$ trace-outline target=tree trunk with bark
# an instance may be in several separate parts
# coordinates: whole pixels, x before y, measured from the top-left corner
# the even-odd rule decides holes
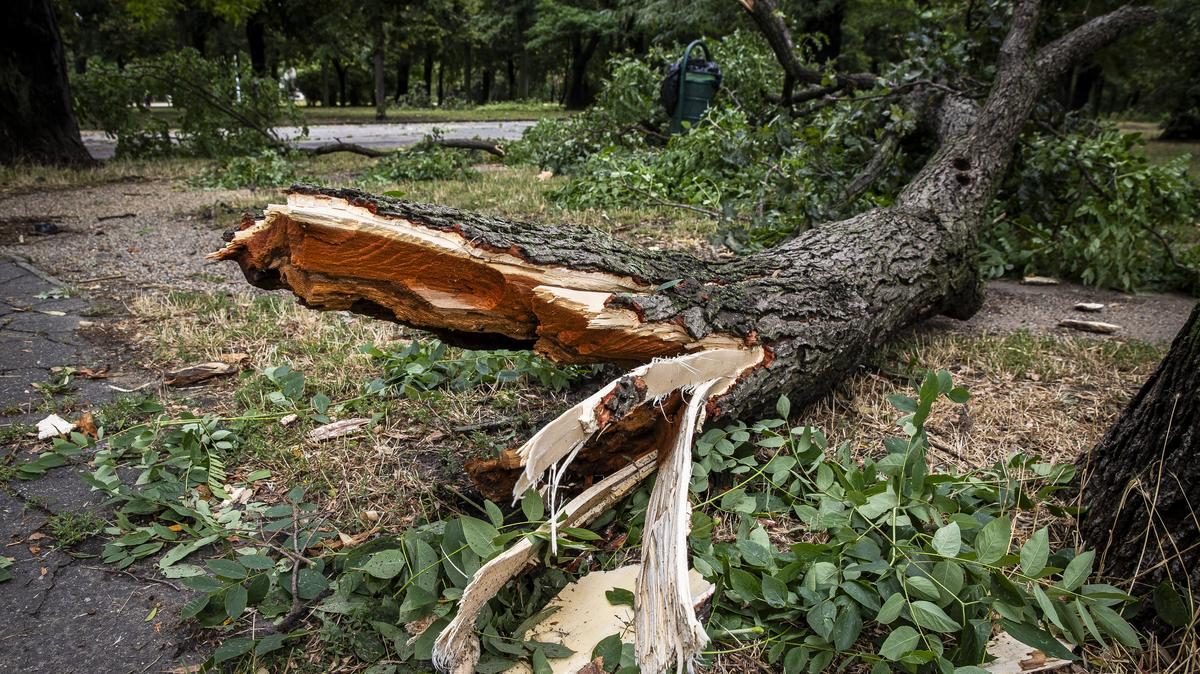
[[[588,84],[587,77],[588,66],[599,44],[599,36],[574,35],[569,39],[570,57],[564,100],[565,107],[574,110],[582,109],[592,102],[594,94]]]
[[[1131,584],[1132,594],[1141,595],[1168,579],[1185,595],[1200,591],[1200,441],[1200,305],[1196,306],[1160,365],[1098,445],[1079,460],[1080,480],[1079,502],[1087,508],[1080,521],[1080,532],[1086,545],[1097,550],[1099,573]]]
[[[84,166],[95,163],[82,142],[72,103],[64,49],[53,5],[49,0],[16,0],[5,10],[5,19],[0,26],[0,164],[9,165],[25,161],[43,164]]]
[[[395,103],[400,103],[409,92],[410,72],[412,64],[407,55],[406,56],[397,63],[397,87],[394,99]]]
[[[385,34],[383,22],[379,21],[375,24],[372,57],[374,84],[375,119],[378,121],[385,120],[387,116],[386,78],[385,71]]]
[[[251,61],[252,71],[259,76],[264,76],[268,73],[266,45],[266,13],[260,10],[248,19],[245,27],[247,46]]]
[[[921,98],[941,146],[890,206],[817,227],[771,250],[722,262],[630,245],[593,230],[528,224],[368,195],[357,191],[305,186],[291,188],[287,204],[270,206],[261,221],[247,221],[215,258],[237,261],[250,283],[265,288],[289,288],[312,308],[353,311],[430,330],[457,345],[531,348],[562,363],[610,362],[633,368],[497,459],[471,462],[467,471],[490,499],[522,494],[548,473],[552,484],[586,484],[653,452],[676,467],[690,465],[690,431],[706,419],[727,420],[764,409],[785,393],[796,402],[812,400],[826,391],[900,329],[931,314],[969,318],[981,302],[975,243],[1015,144],[1038,95],[1081,58],[1156,16],[1152,10],[1124,8],[1092,21],[1038,50],[1033,43],[1039,3],[1019,2],[1001,49],[992,91],[982,105],[954,94]],[[686,476],[667,475],[656,483],[642,549],[644,567],[674,583],[687,582],[671,574],[687,567],[686,550],[667,540],[686,524]],[[705,640],[690,606],[677,605],[638,601],[637,624],[662,626],[654,643],[638,631],[637,656],[643,671],[658,673],[695,655]],[[459,619],[440,636],[435,655],[442,666],[456,672],[472,672],[471,620]],[[753,13],[752,0],[739,0]]]

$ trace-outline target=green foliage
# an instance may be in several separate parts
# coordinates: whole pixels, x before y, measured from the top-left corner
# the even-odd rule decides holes
[[[116,156],[121,157],[146,157],[176,155],[206,157],[221,157],[255,153],[278,146],[279,140],[270,130],[281,124],[299,124],[298,114],[273,79],[255,77],[246,66],[237,67],[231,62],[207,59],[194,49],[179,49],[154,58],[137,59],[121,67],[105,61],[92,62],[85,73],[76,75],[72,82],[76,108],[82,122],[96,126],[117,139]],[[171,123],[163,116],[151,112],[151,100],[168,101],[179,116]]]
[[[475,151],[447,148],[429,142],[440,137],[436,133],[425,141],[404,150],[400,150],[376,161],[363,178],[365,182],[376,184],[386,184],[407,181],[442,180],[467,180],[476,177],[477,173],[471,166],[475,158]]]
[[[1161,165],[1150,165],[1141,149],[1140,136],[1121,134],[1115,127],[1103,125],[1093,132],[1086,130],[1067,134],[1027,133],[1020,147],[1016,170],[1009,176],[993,209],[994,227],[989,230],[984,245],[983,265],[986,276],[1041,274],[1077,279],[1092,285],[1130,290],[1150,286],[1200,288],[1200,242],[1195,235],[1194,222],[1200,215],[1200,186],[1187,175],[1186,157]]]
[[[691,489],[702,500],[693,515],[691,543],[695,567],[721,587],[711,620],[714,638],[756,635],[768,659],[788,672],[822,672],[833,663],[855,661],[903,672],[964,671],[983,662],[995,614],[1012,636],[1053,656],[1075,658],[1055,638],[1075,644],[1105,636],[1135,648],[1139,639],[1117,611],[1129,597],[1113,586],[1087,583],[1095,554],[1051,549],[1047,529],[1039,529],[1022,544],[1014,543],[1013,518],[1038,507],[1073,478],[1073,467],[1045,464],[1019,453],[987,469],[965,474],[930,472],[924,423],[938,398],[964,403],[969,395],[941,372],[926,374],[915,396],[893,396],[892,402],[904,415],[897,422],[903,434],[885,441],[886,455],[856,462],[846,445],[830,449],[823,433],[810,427],[789,427],[782,417],[709,430],[697,441]],[[807,535],[781,552],[763,522]],[[717,527],[734,525],[736,538],[713,536]],[[784,398],[779,409],[785,418],[788,407]]]
[[[206,188],[239,189],[245,188],[254,189],[270,188],[284,186],[297,181],[295,167],[285,154],[272,149],[268,149],[252,155],[227,157],[221,159],[218,164],[208,169],[193,179],[191,184]]]
[[[381,349],[372,345],[362,349],[381,365],[385,376],[375,388],[386,386],[411,398],[418,398],[427,392],[442,388],[464,390],[485,386],[503,385],[528,379],[551,390],[562,390],[591,372],[591,368],[556,364],[529,351],[494,350],[478,351],[450,349],[438,339],[428,340],[414,340],[399,349]]]

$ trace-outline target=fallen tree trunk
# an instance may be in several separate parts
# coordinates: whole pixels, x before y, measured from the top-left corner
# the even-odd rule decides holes
[[[373,158],[385,157],[397,153],[396,149],[384,149],[369,147],[353,143],[335,142],[311,148],[300,148],[301,152],[315,156],[345,152]],[[449,148],[484,151],[495,156],[503,158],[506,154],[501,143],[493,140],[473,138],[475,139],[431,139],[423,142],[433,145]]]
[[[933,313],[968,318],[980,304],[975,243],[996,188],[1008,166],[1014,145],[1040,90],[1083,56],[1155,16],[1152,11],[1126,7],[1093,21],[1037,51],[1032,47],[1039,3],[1019,2],[1000,52],[996,82],[983,105],[950,94],[931,108],[941,146],[890,206],[817,227],[774,249],[728,261],[703,260],[687,254],[634,247],[592,230],[528,224],[373,196],[362,192],[307,186],[292,187],[286,204],[269,206],[262,220],[247,222],[213,258],[236,261],[252,285],[291,289],[308,307],[349,310],[434,331],[453,344],[530,347],[560,362],[611,362],[634,368],[498,459],[473,463],[468,469],[487,496],[517,495],[547,480],[552,507],[558,486],[574,480],[583,485],[654,451],[673,473],[657,483],[647,511],[642,573],[637,600],[637,655],[643,671],[655,673],[690,663],[705,642],[686,596],[686,465],[692,430],[706,418],[726,420],[768,407],[783,393],[802,403],[822,395],[898,330]],[[470,648],[451,652],[438,650],[438,663],[454,672],[469,672],[475,663]]]

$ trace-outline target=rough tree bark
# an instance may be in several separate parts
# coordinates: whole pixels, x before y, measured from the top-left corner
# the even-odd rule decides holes
[[[72,104],[63,45],[52,1],[48,0],[16,0],[5,9],[5,20],[0,23],[0,164],[12,164],[24,161],[63,165],[92,165],[94,161],[82,143]]]
[[[521,493],[547,475],[549,485],[585,484],[653,451],[672,465],[689,465],[690,430],[704,418],[726,419],[763,409],[786,392],[797,402],[820,396],[899,329],[934,313],[968,318],[980,305],[980,286],[975,263],[976,239],[1020,132],[1040,92],[1088,53],[1154,18],[1153,10],[1126,7],[1094,20],[1038,50],[1033,43],[1038,13],[1037,0],[1019,2],[1000,52],[993,90],[981,105],[953,94],[931,107],[940,147],[890,206],[817,227],[772,250],[727,261],[702,260],[686,254],[637,248],[588,229],[533,225],[378,197],[355,191],[302,186],[292,188],[286,205],[269,206],[264,219],[247,222],[214,257],[237,261],[251,284],[266,288],[289,288],[314,309],[350,310],[431,330],[454,344],[530,347],[560,362],[609,362],[636,367],[549,424],[520,448],[494,460],[473,462],[468,470],[489,498]],[[643,671],[658,672],[687,662],[704,643],[689,605],[642,592],[636,606],[638,624],[662,626],[651,641],[637,633],[637,655]],[[678,544],[687,480],[661,479],[656,485],[643,542],[643,572],[683,588],[687,546]],[[471,672],[470,620],[439,640],[440,663],[454,672]],[[760,4],[739,0],[751,12]]]
[[[1080,532],[1086,545],[1098,551],[1100,574],[1132,583],[1131,594],[1142,595],[1165,579],[1171,581],[1187,595],[1200,590],[1200,377],[1200,305],[1196,307],[1160,365],[1098,445],[1079,460],[1080,478],[1079,502],[1087,507],[1080,520]]]

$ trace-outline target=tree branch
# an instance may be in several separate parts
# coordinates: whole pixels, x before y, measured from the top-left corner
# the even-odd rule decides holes
[[[1127,32],[1153,23],[1159,16],[1159,12],[1151,7],[1127,5],[1091,20],[1062,37],[1041,48],[1038,52],[1034,63],[1035,71],[1043,81],[1048,82],[1062,75],[1073,65],[1087,56],[1111,43]]]
[[[336,142],[312,148],[299,148],[299,151],[316,156],[341,152],[352,153],[374,158],[380,158],[393,154],[395,149],[388,150],[373,148],[351,143]],[[436,139],[425,141],[429,144],[449,148],[463,149],[484,151],[501,158],[506,155],[502,145],[498,141],[487,139]]]
[[[793,95],[792,90],[796,83],[822,85],[825,81],[825,75],[819,71],[805,67],[797,55],[792,37],[781,12],[777,9],[773,0],[738,0],[739,4],[744,8],[766,39],[785,74],[785,82],[781,102],[801,102],[843,89],[866,88],[873,86],[878,78],[872,73],[836,74],[836,85],[828,91],[813,89]]]

